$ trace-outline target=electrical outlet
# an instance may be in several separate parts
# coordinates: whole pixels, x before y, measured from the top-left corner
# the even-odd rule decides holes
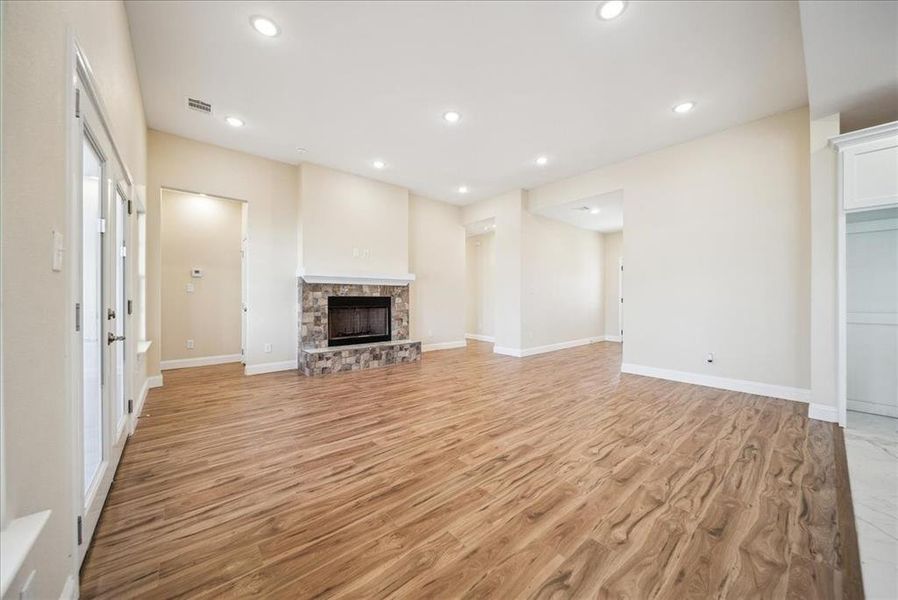
[[[192,339],[188,339],[186,342],[186,348],[189,349],[194,349],[194,340]]]
[[[264,352],[266,353],[270,353],[272,350],[272,344],[268,343],[267,342],[264,346]]]

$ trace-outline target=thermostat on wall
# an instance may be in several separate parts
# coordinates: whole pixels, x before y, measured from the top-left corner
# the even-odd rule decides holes
[[[203,276],[203,272],[201,268],[192,268],[191,271],[191,277],[196,278],[202,278]]]

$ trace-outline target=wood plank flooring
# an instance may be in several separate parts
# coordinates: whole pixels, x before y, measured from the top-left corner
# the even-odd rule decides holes
[[[244,377],[239,364],[165,372],[165,387],[151,391],[137,430],[127,446],[81,577],[82,598],[529,598],[862,598],[840,429],[807,418],[805,405],[619,373],[620,344],[602,343],[522,359],[493,355],[489,344],[471,342],[468,348],[428,353],[419,364],[309,378],[290,372]]]

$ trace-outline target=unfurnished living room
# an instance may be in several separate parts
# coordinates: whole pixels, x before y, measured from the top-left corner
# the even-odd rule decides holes
[[[898,599],[898,1],[399,1],[1,0],[0,236],[0,600],[228,598],[376,598]]]

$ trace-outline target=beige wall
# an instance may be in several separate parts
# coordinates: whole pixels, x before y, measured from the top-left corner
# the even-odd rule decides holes
[[[828,139],[840,134],[840,119],[838,114],[810,121],[810,205],[811,251],[810,362],[811,401],[816,404],[837,406],[837,366],[838,350],[837,327],[838,322],[837,305],[837,234],[838,202],[836,185],[837,175],[837,159],[835,150],[829,146]]]
[[[466,277],[466,333],[494,337],[495,297],[495,283],[496,279],[495,264],[495,234],[491,232],[466,238],[466,257],[465,261]]]
[[[620,292],[619,262],[623,255],[623,236],[622,232],[602,234],[603,242],[603,260],[604,264],[603,271],[603,306],[604,318],[603,327],[605,336],[616,338],[620,335],[619,308]]]
[[[411,338],[421,340],[425,349],[432,345],[464,341],[465,293],[465,233],[461,221],[461,209],[457,206],[412,195],[409,206],[409,219],[408,242],[410,260],[409,268],[417,277],[410,287],[411,321]]]
[[[162,188],[183,190],[245,201],[247,205],[247,277],[248,297],[246,359],[248,372],[274,365],[295,364],[297,343],[296,283],[298,235],[297,224],[299,182],[297,167],[151,130],[148,136],[148,324],[148,337],[159,341],[161,334],[161,267],[159,207]],[[148,368],[151,374],[159,373],[161,343],[152,345],[148,359]],[[265,344],[271,344],[272,352],[264,352]]]
[[[626,312],[624,363],[804,389],[809,387],[810,324],[809,137],[807,109],[799,109],[767,118],[530,190],[531,207],[558,204],[619,189],[624,189],[627,233],[624,237]],[[714,364],[704,362],[709,351],[717,356]]]
[[[572,226],[523,211],[523,251],[522,346],[523,350],[568,342],[587,340],[603,337],[602,286],[604,264],[602,258],[602,241],[599,233]]]
[[[522,258],[523,254],[522,239],[523,214],[527,193],[522,190],[514,190],[507,193],[466,206],[463,210],[463,222],[467,224],[492,218],[496,226],[494,243],[495,255],[495,303],[502,308],[495,311],[494,329],[495,349],[501,353],[505,349],[520,350],[522,342],[522,295],[523,285]]]
[[[163,190],[161,206],[162,298],[161,361],[241,354],[241,254],[243,202],[168,190]],[[202,269],[203,277],[191,277],[193,267]],[[194,341],[194,348],[188,350],[186,342],[189,338]],[[193,293],[185,291],[188,284],[193,285]]]
[[[404,274],[409,272],[409,193],[407,189],[305,162],[300,168],[302,227],[301,250],[303,268],[310,273],[357,273]]]
[[[3,2],[2,45],[2,131],[3,349],[4,452],[7,481],[7,512],[10,519],[51,508],[52,516],[8,595],[16,594],[22,578],[37,568],[32,595],[36,598],[58,598],[68,577],[77,577],[74,530],[75,481],[72,450],[74,428],[65,344],[73,329],[73,308],[66,297],[73,266],[67,254],[62,272],[51,271],[51,230],[68,233],[67,181],[70,175],[66,161],[70,84],[68,33],[72,34],[88,57],[110,121],[111,132],[137,185],[146,183],[145,122],[124,7],[120,2],[8,2]]]

